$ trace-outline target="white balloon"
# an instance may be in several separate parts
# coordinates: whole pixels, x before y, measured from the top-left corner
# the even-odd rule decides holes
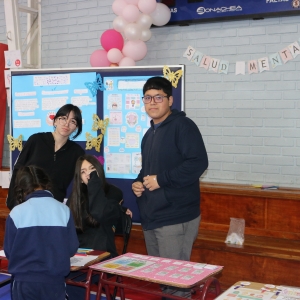
[[[150,14],[153,20],[153,25],[160,26],[162,26],[168,23],[171,17],[171,12],[170,10],[165,4],[161,3],[157,3],[155,10]]]
[[[117,31],[121,33],[123,32],[125,27],[128,23],[122,16],[118,16],[114,19],[113,24],[113,28]]]
[[[152,34],[150,30],[149,29],[146,29],[142,30],[142,31],[140,39],[143,41],[148,41],[152,36]]]
[[[142,31],[138,24],[134,23],[130,23],[126,25],[124,29],[124,34],[127,40],[139,40],[141,36],[142,32]]]
[[[146,14],[140,14],[139,18],[137,19],[136,23],[139,24],[142,29],[149,29],[152,24],[152,17],[150,15]]]

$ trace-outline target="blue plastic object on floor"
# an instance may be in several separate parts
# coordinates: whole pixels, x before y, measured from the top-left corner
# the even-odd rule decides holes
[[[0,288],[0,300],[11,300],[10,288],[10,284],[8,284]]]

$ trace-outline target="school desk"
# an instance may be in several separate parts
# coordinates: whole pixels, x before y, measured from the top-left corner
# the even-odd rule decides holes
[[[268,283],[259,283],[255,282],[239,281],[232,286],[221,294],[214,300],[245,300],[249,299],[254,300],[296,300],[300,299],[300,288],[280,285],[275,285]]]
[[[90,257],[91,259],[83,265],[79,266],[70,266],[70,271],[71,271],[69,275],[66,279],[66,284],[83,287],[86,289],[85,295],[85,299],[89,299],[90,295],[91,286],[92,272],[88,267],[91,265],[102,261],[110,256],[110,252],[93,250],[86,252],[86,258]],[[4,273],[8,273],[7,267],[8,261],[3,250],[1,248],[0,253],[0,271]],[[11,278],[6,278],[4,283],[9,283]],[[81,258],[83,256],[78,255],[78,258]],[[83,277],[83,280],[80,279]],[[1,280],[0,283],[1,286]]]
[[[91,258],[85,264],[77,266],[72,266],[72,259],[71,262],[70,271],[77,271],[88,267],[93,264],[97,263],[106,259],[110,256],[110,253],[105,251],[96,250],[92,250],[86,252],[85,256]],[[7,272],[7,269],[8,261],[5,255],[4,250],[0,248],[0,272]],[[77,253],[72,258],[77,257],[80,259],[82,256]]]
[[[95,264],[104,260],[110,257],[110,253],[105,251],[96,250],[93,250],[89,251],[84,254],[75,254],[71,259],[71,266],[70,270],[72,271],[76,271],[87,268],[88,267],[91,265]],[[77,266],[72,265],[72,260],[73,258],[77,258],[78,260],[81,258],[85,259],[86,258],[90,258],[84,264],[80,265],[75,265]]]
[[[220,266],[171,259],[130,253],[128,253],[109,260],[90,266],[91,270],[100,272],[100,279],[98,285],[97,300],[101,299],[100,298],[102,287],[105,288],[107,300],[111,299],[109,290],[109,286],[116,286],[120,288],[120,295],[122,300],[126,299],[124,289],[132,290],[141,293],[145,293],[173,299],[186,299],[186,298],[164,293],[159,288],[155,289],[149,286],[154,283],[171,287],[185,289],[201,289],[198,299],[204,300],[208,289],[214,286],[216,297],[221,293],[219,282],[213,276],[221,272],[224,267]],[[132,279],[126,281],[126,277]],[[112,277],[110,274],[118,275]]]

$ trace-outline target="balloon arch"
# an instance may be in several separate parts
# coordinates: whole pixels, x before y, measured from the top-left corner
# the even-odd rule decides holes
[[[135,62],[143,59],[147,53],[147,47],[145,42],[151,38],[152,34],[150,30],[151,25],[162,26],[168,23],[171,17],[171,11],[165,4],[157,3],[156,0],[114,0],[112,7],[113,12],[117,15],[113,22],[113,29],[110,29],[103,32],[100,38],[100,42],[103,49],[98,49],[93,52],[90,57],[90,63],[92,67],[126,66],[133,66],[137,63]]]

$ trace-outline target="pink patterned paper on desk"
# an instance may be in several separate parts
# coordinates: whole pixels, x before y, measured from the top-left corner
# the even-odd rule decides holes
[[[163,283],[167,283],[175,285],[188,287],[209,277],[216,273],[219,273],[223,268],[222,266],[212,265],[202,263],[198,263],[150,256],[131,253],[128,253],[106,261],[90,266],[90,268],[113,274],[123,275],[129,277],[155,282]]]

